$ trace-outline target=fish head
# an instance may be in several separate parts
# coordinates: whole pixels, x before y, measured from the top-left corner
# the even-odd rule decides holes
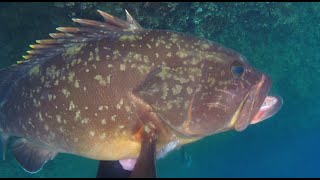
[[[250,124],[254,124],[272,116],[280,109],[282,102],[280,98],[268,96],[272,83],[271,78],[260,70],[252,66],[244,56],[233,50],[216,43],[207,40],[189,39],[184,36],[177,36],[187,42],[192,42],[194,46],[182,47],[175,50],[171,50],[175,56],[171,56],[164,67],[156,68],[147,75],[145,79],[134,92],[139,98],[152,107],[152,109],[157,115],[171,130],[176,135],[182,139],[198,139],[221,132],[233,129],[240,131],[244,130]],[[268,108],[264,107],[264,112],[259,112],[263,104],[269,104]],[[268,103],[264,101],[268,98]]]
[[[182,126],[178,128],[180,132],[187,136],[199,137],[203,137],[232,129],[238,131],[242,131],[248,127],[248,125],[256,123],[268,118],[277,113],[281,107],[283,100],[279,97],[267,96],[272,85],[272,81],[270,77],[258,69],[249,64],[245,57],[238,53],[229,49],[221,48],[220,53],[214,51],[214,55],[207,57],[212,57],[203,60],[203,65],[201,69],[201,77],[191,101],[192,102],[188,111],[188,116],[185,120]],[[265,106],[267,103],[269,107]]]

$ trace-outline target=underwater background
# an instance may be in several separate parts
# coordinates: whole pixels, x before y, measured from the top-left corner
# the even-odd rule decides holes
[[[56,31],[56,27],[75,25],[70,19],[74,17],[88,19],[103,20],[95,10],[99,9],[121,18],[125,19],[125,8],[144,28],[167,29],[187,33],[202,37],[218,42],[243,54],[250,63],[270,76],[273,80],[272,95],[280,95],[284,101],[282,109],[273,117],[263,122],[250,126],[243,132],[230,131],[205,138],[173,152],[157,162],[158,176],[163,177],[320,177],[320,45],[320,3],[315,2],[301,3],[250,2],[194,3],[154,3],[146,2],[136,3],[108,2],[103,3],[91,2],[76,3],[72,2],[30,3],[2,3],[0,5],[0,69],[16,63],[29,48],[29,44],[34,44],[35,40],[49,38],[48,34]],[[72,155],[60,154],[53,160],[48,162],[40,172],[35,174],[29,174],[20,168],[9,149],[5,162],[0,160],[0,177],[96,177],[98,161],[88,159]]]

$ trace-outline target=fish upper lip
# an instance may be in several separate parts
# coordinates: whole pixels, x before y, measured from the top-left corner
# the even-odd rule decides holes
[[[249,119],[251,120],[248,122],[251,122],[254,117],[259,111],[262,106],[263,103],[266,97],[268,96],[271,85],[271,80],[267,76],[263,74],[260,81],[257,86],[256,90],[256,94],[253,101],[251,109]]]

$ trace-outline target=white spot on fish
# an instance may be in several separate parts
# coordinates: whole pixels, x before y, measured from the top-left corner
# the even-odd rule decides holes
[[[76,113],[75,117],[75,121],[77,121],[80,117],[81,116],[80,113],[82,113],[78,110]]]
[[[88,61],[92,61],[94,58],[94,56],[92,52],[89,53],[89,57]]]
[[[145,125],[144,127],[144,131],[147,133],[151,132],[150,131],[150,128],[149,127]]]
[[[131,107],[129,106],[125,106],[125,108],[127,112],[131,112]]]
[[[114,116],[111,116],[111,120],[114,121],[116,121],[115,117],[116,119],[116,115],[112,115]]]
[[[83,124],[87,124],[89,121],[89,119],[87,118],[85,118],[81,120],[82,125]]]
[[[68,78],[69,82],[73,82],[75,75],[75,73],[74,72],[70,72]]]
[[[61,120],[61,116],[60,115],[56,115],[57,122],[59,123],[63,122]]]
[[[120,69],[121,71],[125,71],[126,67],[125,64],[120,64]]]
[[[81,87],[79,85],[79,81],[77,79],[75,82],[75,87],[77,88]]]
[[[188,94],[192,94],[193,90],[191,89],[193,88],[187,87],[187,90]]]
[[[47,132],[49,130],[49,126],[46,124],[45,123],[44,128]]]
[[[41,112],[38,112],[38,116],[40,121],[44,121],[43,117],[42,116]]]
[[[66,96],[67,99],[70,94],[70,92],[66,89],[62,89],[62,93]]]
[[[100,139],[105,139],[106,137],[106,133],[103,133],[100,137]]]
[[[122,97],[120,101],[117,105],[117,109],[121,109],[121,106],[123,105],[123,101]]]
[[[69,110],[73,110],[75,107],[74,103],[73,102],[72,100],[69,105]]]
[[[55,85],[57,86],[59,84],[59,80],[56,80],[54,84]]]
[[[111,79],[111,75],[110,75],[108,76],[107,77],[107,83],[109,83],[110,85]]]
[[[182,89],[182,86],[180,85],[175,85],[175,86],[173,89],[172,87],[173,95],[176,95],[180,93]]]
[[[106,82],[101,75],[97,75],[93,78],[98,81],[100,85],[105,86],[106,86]],[[108,82],[109,84],[110,79]]]

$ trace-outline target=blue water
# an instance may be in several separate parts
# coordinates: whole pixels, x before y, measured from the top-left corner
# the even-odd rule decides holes
[[[0,31],[0,67],[6,67],[18,60],[35,40],[45,38],[59,26],[71,25],[70,18],[75,16],[83,18],[97,18],[95,10],[98,8],[124,18],[124,8],[129,9],[144,27],[170,29],[205,37],[223,44],[244,54],[252,64],[269,75],[273,81],[272,94],[283,96],[284,104],[280,112],[273,117],[261,123],[249,127],[243,132],[231,131],[205,138],[197,142],[187,145],[182,149],[177,150],[157,162],[158,173],[160,177],[320,177],[320,104],[319,100],[320,84],[320,3],[170,3],[133,3],[129,5],[124,3],[79,4],[31,3],[0,3],[0,18],[2,25]],[[43,170],[36,174],[28,174],[21,169],[9,150],[6,161],[0,161],[0,177],[95,177],[98,162],[77,156],[60,154],[46,165]]]

